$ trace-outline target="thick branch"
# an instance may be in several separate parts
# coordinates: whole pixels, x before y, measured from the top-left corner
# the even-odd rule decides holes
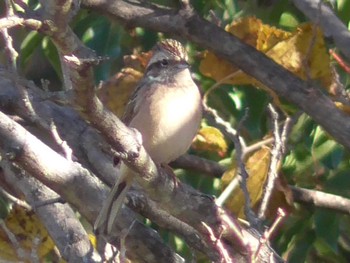
[[[220,236],[225,229],[226,238],[234,244],[238,245],[241,251],[248,248],[244,244],[245,242],[239,225],[234,219],[229,217],[226,212],[218,207],[213,200],[203,195],[189,186],[180,183],[175,184],[173,178],[163,171],[158,169],[145,150],[138,139],[138,135],[134,130],[126,128],[124,124],[116,117],[105,108],[96,96],[94,86],[94,81],[91,61],[86,56],[76,56],[75,50],[69,48],[65,40],[65,36],[61,35],[52,34],[51,36],[55,42],[56,46],[63,54],[68,54],[65,57],[73,87],[75,94],[74,100],[83,113],[83,116],[95,127],[101,132],[111,146],[118,152],[122,153],[121,157],[127,165],[141,175],[137,180],[152,198],[159,202],[161,208],[187,223],[196,229],[202,234],[204,238],[207,236],[207,230],[203,225],[205,224],[213,229],[216,235]],[[225,225],[221,218],[225,214],[230,220],[229,225]],[[61,28],[59,32],[71,32],[67,29]],[[203,224],[198,224],[198,222],[203,222]],[[58,35],[61,39],[57,39]]]
[[[88,235],[76,216],[75,213],[68,204],[53,203],[41,206],[36,206],[41,202],[46,201],[58,196],[56,193],[33,178],[23,174],[20,169],[16,168],[6,161],[1,161],[1,167],[4,171],[5,180],[15,188],[21,191],[25,196],[25,198],[33,208],[45,226],[60,251],[60,253],[65,260],[71,262],[94,262],[92,256],[93,248],[91,243],[90,243]]]
[[[22,127],[0,112],[0,135],[2,139],[0,142],[0,146],[3,152],[22,168],[30,173],[46,185],[58,193],[77,208],[81,214],[87,218],[90,222],[94,221],[105,197],[107,193],[107,189],[102,186],[86,169],[82,168],[80,164],[68,161],[48,147]],[[136,262],[141,260],[144,255],[140,255],[138,252],[143,247],[143,252],[147,251],[158,259],[164,259],[162,255],[167,255],[167,258],[179,258],[176,254],[161,241],[160,237],[140,224],[132,224],[135,220],[133,214],[124,208],[118,218],[118,224],[115,230],[118,231],[132,227],[129,231],[125,244],[128,248],[127,255]],[[136,243],[137,251],[134,248]]]
[[[75,156],[87,167],[91,167],[91,170],[104,174],[104,180],[110,183],[114,181],[116,171],[113,167],[111,155],[107,155],[100,149],[101,145],[107,145],[101,136],[78,116],[75,112],[70,109],[59,106],[49,101],[43,100],[39,91],[33,88],[26,87],[29,93],[29,97],[38,117],[44,120],[52,120],[55,124],[59,133],[72,149]],[[191,188],[178,183],[178,187],[174,189],[174,182],[173,177],[165,175],[155,179],[151,175],[149,186],[144,187],[150,191],[152,197],[162,204],[164,210],[174,213],[192,227],[200,228],[198,222],[202,221],[219,232],[221,228],[221,218],[225,216],[223,234],[230,240],[238,241],[232,227],[235,221],[222,210],[216,206],[211,198]],[[53,159],[66,164],[57,166],[61,167],[58,171],[56,167],[48,168],[39,162],[35,171],[46,171],[48,175],[42,178],[42,173],[32,173],[40,180],[47,184],[69,202],[74,204],[83,215],[93,221],[107,192],[102,186],[92,187],[99,182],[87,175],[76,173],[75,168],[83,169],[77,164],[69,162],[58,154],[54,154]],[[13,88],[13,83],[7,79],[4,73],[0,82],[0,107],[9,110],[14,109],[23,119],[28,119],[28,117],[17,90]],[[133,219],[127,220],[123,208],[122,219],[118,221],[117,230],[128,228]],[[31,154],[38,160],[45,154],[46,149],[38,153]],[[71,163],[73,170],[69,171],[63,167]],[[67,181],[55,182],[56,178],[67,178]],[[166,218],[161,218],[165,222],[157,221],[160,225],[166,224]],[[140,165],[138,169],[144,169],[140,162],[134,165]],[[27,162],[26,159],[20,159],[18,163]],[[35,140],[39,146],[43,144],[39,141]],[[131,192],[130,196],[131,200],[135,198]],[[196,247],[196,244],[188,243],[192,247]],[[72,196],[79,200],[71,200]],[[89,207],[89,215],[85,210]],[[161,195],[165,200],[159,200]],[[169,188],[174,190],[167,192]],[[91,195],[93,200],[87,197]],[[88,207],[84,204],[89,203]],[[30,144],[27,145],[30,150]],[[153,244],[148,242],[144,244]]]

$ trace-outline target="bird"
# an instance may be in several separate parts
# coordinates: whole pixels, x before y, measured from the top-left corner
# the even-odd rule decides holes
[[[202,100],[200,90],[192,78],[187,53],[183,45],[179,41],[172,39],[166,39],[157,43],[152,50],[152,55],[146,67],[144,75],[139,82],[126,107],[122,120],[126,125],[139,131],[142,137],[143,146],[148,154],[156,164],[165,165],[174,160],[186,152],[190,146],[199,128],[202,117]],[[114,222],[123,204],[127,192],[131,186],[134,178],[136,174],[122,162],[120,169],[120,175],[117,179],[115,184],[108,196],[94,224],[94,229],[96,233],[111,234]]]

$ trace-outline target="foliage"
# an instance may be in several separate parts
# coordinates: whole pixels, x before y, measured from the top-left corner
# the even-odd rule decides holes
[[[12,209],[10,214],[7,217],[4,223],[6,224],[8,230],[12,232],[19,241],[19,245],[15,246],[12,239],[10,241],[3,227],[0,232],[0,255],[3,260],[13,261],[20,261],[27,258],[32,254],[37,256],[39,260],[43,260],[48,253],[48,252],[53,250],[54,244],[47,231],[41,223],[33,211],[26,211],[21,207],[16,206]],[[22,258],[20,258],[17,250],[20,248],[25,249],[25,253],[22,253]]]
[[[332,95],[331,85],[334,78],[334,67],[346,89],[350,88],[350,77],[329,55],[328,49],[334,48],[334,44],[324,38],[321,31],[310,24],[305,24],[306,19],[288,0],[274,1],[237,1],[223,0],[199,1],[192,1],[195,9],[204,17],[211,10],[227,31],[238,36],[300,77],[317,81]],[[75,32],[87,46],[106,59],[96,68],[95,77],[96,85],[102,80],[106,81],[99,91],[99,96],[116,115],[121,116],[125,104],[140,78],[147,62],[147,54],[141,54],[141,51],[148,51],[158,39],[168,37],[158,33],[139,28],[125,29],[122,25],[110,23],[108,19],[99,14],[81,10],[71,23]],[[218,110],[221,116],[233,126],[237,127],[241,120],[240,132],[248,144],[252,144],[263,139],[271,136],[270,120],[266,112],[266,105],[272,98],[281,107],[281,112],[293,115],[298,110],[281,100],[268,89],[238,69],[207,51],[200,50],[194,45],[186,43],[196,80],[206,94],[208,105]],[[350,157],[348,152],[328,135],[308,116],[302,114],[297,119],[289,137],[287,153],[281,164],[279,172],[280,180],[285,181],[289,184],[350,197],[349,185]],[[294,203],[291,208],[289,202],[284,200],[277,205],[286,208],[290,214],[286,218],[272,241],[277,252],[290,262],[350,262],[350,245],[347,237],[350,232],[349,216],[318,208],[311,208]],[[61,90],[62,76],[58,54],[49,38],[35,32],[27,32],[22,29],[16,29],[15,39],[20,51],[20,66],[28,79],[32,79],[39,85],[41,77],[50,80],[50,90]],[[225,140],[222,134],[203,121],[203,126],[191,150],[195,154],[217,161],[230,167],[225,177],[234,172],[235,149],[232,142]],[[251,181],[248,185],[254,204],[258,203],[266,178],[269,149],[266,147],[251,154],[247,161],[247,166]],[[198,173],[179,170],[176,172],[182,180],[206,193],[219,195],[226,181],[208,178]],[[163,237],[183,255],[188,257],[192,254],[183,240],[163,230]],[[350,18],[350,0],[340,0],[332,2],[335,10],[344,23],[349,24]],[[242,210],[243,196],[237,192],[226,206],[240,216],[244,216]],[[52,248],[51,240],[44,249]],[[211,89],[217,82],[222,84],[218,87]],[[304,58],[309,58],[306,69]],[[273,220],[275,215],[271,213],[269,219]],[[32,6],[36,5],[36,1],[30,1]],[[7,255],[0,253],[2,258]],[[130,54],[134,56],[122,57]]]

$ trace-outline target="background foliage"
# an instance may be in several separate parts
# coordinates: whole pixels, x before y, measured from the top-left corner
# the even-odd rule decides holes
[[[289,184],[336,194],[350,198],[350,171],[349,152],[333,140],[308,116],[301,114],[293,127],[288,143],[288,151],[281,165],[280,177]],[[272,241],[277,253],[290,262],[350,262],[350,223],[349,216],[327,210],[294,203],[291,207],[287,203],[289,213]],[[129,80],[121,82],[113,81],[112,76],[119,72],[124,66],[123,56],[149,50],[159,39],[167,36],[140,28],[126,28],[107,19],[99,14],[81,10],[74,19],[71,26],[82,41],[99,55],[106,58],[96,69],[95,74],[96,85],[105,80],[111,81],[105,89],[110,92],[121,90],[128,93],[140,75],[136,73]],[[271,100],[270,94],[263,89],[245,83],[243,84],[223,84],[208,96],[208,104],[219,111],[222,117],[236,127],[242,118],[244,119],[240,132],[248,144],[256,143],[270,134],[271,126],[266,107]],[[254,16],[266,24],[292,33],[307,20],[288,0],[264,0],[258,1],[216,0],[206,1],[191,1],[194,7],[202,16],[214,18],[225,26],[242,17]],[[53,90],[61,90],[62,74],[56,49],[48,38],[36,32],[31,32],[18,28],[12,32],[14,37],[16,47],[20,52],[20,67],[27,79],[33,79],[40,87],[42,78],[50,81],[49,88]],[[232,143],[225,140],[215,131],[209,129],[199,136],[191,151],[198,155],[215,160],[232,169],[232,157],[236,154]],[[210,178],[197,173],[177,170],[181,180],[206,193],[219,195],[222,189],[221,178]],[[194,77],[205,93],[217,82],[206,76],[200,66],[205,52],[192,44],[187,42]],[[350,0],[340,0],[329,2],[343,22],[350,27]],[[178,252],[186,257],[191,255],[183,240],[163,230],[163,237],[176,248]],[[330,60],[346,90],[350,88],[349,76],[332,58],[327,52],[318,55],[326,55]],[[116,92],[117,96],[107,96],[105,103],[114,105],[124,95]],[[280,106],[292,114],[298,110],[282,101]],[[177,6],[175,1],[153,1],[170,6]],[[326,38],[326,49],[335,48],[331,40]],[[34,0],[28,2],[33,8],[39,4]],[[264,161],[257,166],[257,171],[262,169],[259,165],[266,165]],[[4,4],[0,1],[0,10],[4,10]],[[258,188],[251,188],[252,193]],[[0,57],[1,62],[5,57]]]

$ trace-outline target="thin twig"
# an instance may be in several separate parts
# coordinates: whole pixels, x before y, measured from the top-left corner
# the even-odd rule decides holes
[[[350,74],[350,65],[347,64],[340,55],[337,54],[334,49],[333,49],[329,50],[329,51],[332,56],[337,62],[342,69],[349,74]]]
[[[205,117],[210,118],[213,122],[219,126],[219,128],[223,129],[225,133],[232,136],[229,136],[232,141],[235,135],[236,137],[237,131],[231,127],[229,123],[225,122],[218,114],[216,110],[208,106],[207,105],[207,104],[203,102],[203,106]]]
[[[264,245],[270,240],[271,236],[277,228],[281,223],[286,214],[283,209],[279,208],[278,207],[277,213],[277,217],[271,227],[267,230],[264,233],[260,240],[259,245],[257,249],[254,254],[253,258],[253,262],[258,262],[256,261],[258,258],[260,253],[263,246]]]
[[[287,117],[284,123],[282,132],[281,137],[281,141],[282,145],[281,152],[282,155],[286,154],[287,150],[287,145],[288,137],[290,133],[292,128],[296,121],[299,117],[301,113],[297,113],[293,118],[289,117]]]
[[[252,209],[251,200],[248,188],[248,182],[249,174],[246,169],[244,156],[246,145],[242,145],[239,137],[239,133],[237,133],[236,138],[234,142],[236,151],[237,173],[238,182],[239,182],[242,191],[245,199],[244,208],[245,214],[247,219],[252,227],[254,227],[258,226],[258,223],[257,218],[255,213]],[[246,112],[244,116],[238,125],[239,129],[243,124],[244,120],[246,119],[248,114],[248,110],[246,110]]]
[[[229,184],[215,201],[218,205],[222,206],[232,194],[235,189],[239,186],[239,182],[237,177],[234,177]],[[269,138],[264,140],[263,140],[249,146],[246,146],[243,155],[242,159],[245,160],[246,156],[250,153],[257,150],[264,146],[273,142],[275,138]]]
[[[1,30],[23,25],[28,27],[29,28],[34,30],[38,30],[43,24],[42,21],[30,18],[31,19],[25,19],[15,15],[11,16],[8,16],[4,18],[0,18],[0,28]]]
[[[274,142],[274,138],[272,137],[260,141],[251,145],[245,147],[245,150],[243,154],[244,158],[244,160],[246,156],[251,153],[254,152],[259,149],[266,145],[270,144]]]
[[[251,207],[251,201],[249,193],[247,186],[247,179],[249,175],[246,170],[243,158],[243,153],[246,146],[244,139],[240,136],[236,130],[231,127],[229,123],[226,122],[220,118],[215,110],[211,108],[204,104],[204,108],[207,115],[212,118],[216,126],[221,130],[234,142],[236,151],[236,158],[238,170],[237,172],[238,178],[239,183],[244,195],[245,199],[245,213],[248,220],[252,226],[257,225],[256,217]]]
[[[0,188],[0,194],[7,199],[15,204],[28,210],[32,210],[32,207],[26,202],[22,200],[21,200],[14,196],[9,193],[2,188]]]
[[[239,184],[239,181],[237,176],[235,176],[231,181],[229,184],[215,201],[216,204],[220,206],[222,206],[232,194],[234,190],[238,188]]]
[[[7,54],[8,64],[9,67],[12,72],[16,72],[17,68],[17,63],[16,63],[18,55],[18,54],[14,47],[13,46],[13,40],[11,36],[9,35],[7,27],[0,30],[2,31],[0,31],[3,37],[5,45],[5,53]],[[13,14],[13,10],[11,2],[9,0],[5,0],[7,12],[6,10],[6,16],[12,16]]]
[[[51,134],[57,144],[58,145],[60,146],[64,153],[66,158],[68,161],[72,161],[72,155],[73,151],[72,150],[69,146],[66,141],[62,140],[59,134],[58,133],[57,128],[54,122],[51,119],[50,128]]]
[[[41,244],[41,240],[39,236],[35,236],[32,241],[32,246],[30,254],[30,262],[33,263],[38,263],[40,262],[39,255],[39,248]]]
[[[209,236],[209,237],[214,244],[215,242],[215,245],[220,253],[222,257],[221,262],[232,263],[233,261],[223,243],[220,238],[217,238],[214,233],[214,232],[206,223],[202,222],[202,225],[207,229]]]
[[[277,171],[279,163],[281,159],[282,153],[282,143],[281,136],[279,131],[278,118],[278,113],[274,108],[271,103],[267,106],[271,115],[273,126],[274,145],[271,154],[271,160],[269,169],[268,173],[268,177],[260,207],[258,214],[258,218],[262,221],[265,217],[265,213],[266,213],[269,201],[272,194],[273,188],[275,184],[275,180],[277,179],[278,175]]]
[[[58,203],[64,204],[65,202],[65,201],[62,197],[58,196],[57,197],[48,199],[41,201],[36,201],[33,208],[35,209],[39,209],[38,208],[43,206],[50,205],[57,203]]]
[[[208,98],[210,94],[225,82],[225,81],[230,79],[234,77],[239,73],[242,73],[241,69],[226,76],[213,84],[205,93],[203,97],[203,102],[206,106],[207,104]]]
[[[6,11],[7,15],[7,16],[11,16],[14,15],[14,11],[11,0],[5,0],[6,7],[7,13]]]
[[[72,90],[73,88],[72,82],[70,78],[69,68],[65,62],[65,60],[64,55],[60,52],[59,51],[59,56],[61,67],[63,79],[63,88],[61,88],[65,91]]]

